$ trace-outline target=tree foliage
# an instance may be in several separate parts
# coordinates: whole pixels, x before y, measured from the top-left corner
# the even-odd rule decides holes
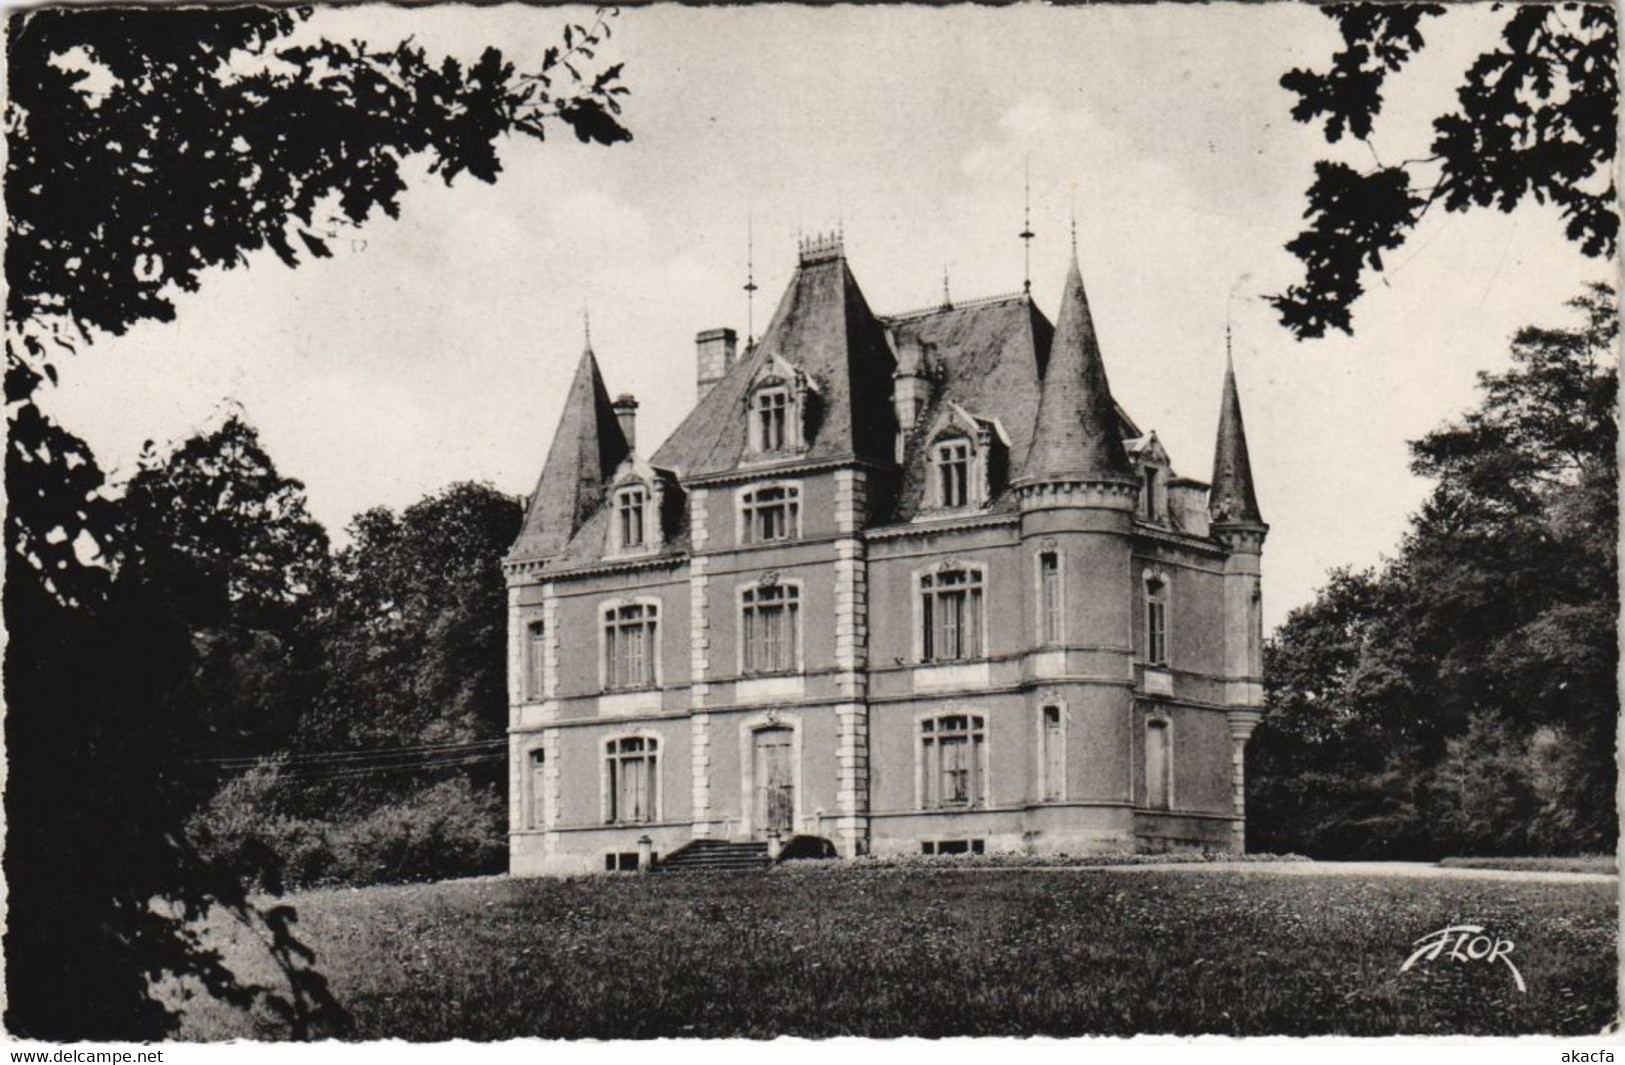
[[[1431,154],[1426,158],[1359,169],[1331,158],[1317,163],[1305,213],[1310,225],[1286,246],[1304,265],[1304,279],[1271,299],[1284,325],[1300,339],[1324,336],[1331,328],[1352,333],[1352,305],[1362,293],[1367,275],[1385,270],[1384,254],[1400,247],[1435,203],[1452,212],[1492,207],[1508,213],[1527,199],[1557,205],[1565,221],[1565,235],[1588,256],[1607,259],[1616,254],[1618,223],[1613,175],[1618,123],[1617,24],[1614,6],[1601,4],[1509,5],[1498,46],[1478,56],[1463,74],[1455,110],[1434,118]],[[1291,115],[1302,123],[1320,122],[1329,145],[1348,137],[1364,142],[1375,159],[1374,130],[1384,104],[1384,88],[1425,45],[1423,23],[1446,12],[1439,4],[1329,4],[1321,11],[1337,22],[1344,43],[1325,70],[1292,69],[1280,82],[1298,98]]]
[[[518,500],[486,485],[467,483],[452,486],[397,513],[379,507],[359,515],[350,526],[352,541],[335,559],[332,594],[319,623],[324,689],[302,729],[301,745],[318,749],[346,749],[501,738],[507,727],[506,660],[505,656],[506,590],[500,561],[517,536],[523,513]]]
[[[1513,340],[1510,370],[1480,375],[1483,398],[1474,411],[1412,443],[1413,468],[1437,481],[1395,557],[1378,571],[1335,573],[1313,602],[1293,613],[1267,647],[1269,712],[1251,747],[1252,834],[1255,844],[1337,856],[1436,856],[1447,851],[1554,852],[1609,849],[1617,835],[1614,811],[1618,586],[1616,309],[1612,291],[1595,286],[1573,302],[1581,321],[1571,328],[1523,328]]]
[[[149,995],[149,981],[167,973],[191,977],[230,1002],[268,1007],[296,1035],[333,1030],[335,1005],[294,931],[291,908],[252,904],[232,868],[197,854],[181,831],[204,782],[185,759],[200,721],[254,715],[250,687],[281,684],[301,664],[291,636],[326,549],[293,484],[279,477],[243,423],[145,465],[121,500],[84,442],[46,416],[33,400],[56,380],[55,359],[140,322],[173,320],[176,294],[198,290],[212,270],[240,268],[266,248],[287,265],[328,253],[332,233],[379,214],[398,215],[407,159],[420,158],[448,185],[463,173],[490,182],[500,174],[497,138],[567,129],[585,143],[611,144],[631,137],[620,123],[620,66],[597,64],[609,17],[565,29],[563,42],[522,69],[491,48],[472,63],[434,59],[408,41],[388,49],[297,35],[311,10],[263,7],[47,8],[13,14],[7,22],[6,465],[6,662],[7,1026],[34,1038],[157,1038],[173,1029],[173,1012]],[[198,939],[189,923],[213,908],[251,925],[287,978],[282,989],[243,986]]]

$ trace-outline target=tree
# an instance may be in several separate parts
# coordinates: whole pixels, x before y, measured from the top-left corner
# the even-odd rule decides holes
[[[1311,604],[1294,612],[1267,648],[1268,713],[1254,740],[1251,789],[1255,843],[1328,856],[1435,855],[1450,850],[1603,850],[1615,839],[1613,740],[1619,707],[1616,687],[1618,591],[1617,368],[1612,357],[1618,329],[1613,292],[1596,285],[1572,302],[1581,319],[1574,328],[1523,328],[1513,340],[1510,370],[1479,375],[1484,399],[1464,417],[1412,443],[1414,471],[1437,481],[1394,558],[1377,572],[1337,573]]]
[[[199,433],[161,457],[149,442],[120,502],[124,556],[140,596],[165,607],[189,634],[200,715],[185,732],[179,750],[194,758],[215,758],[276,750],[291,736],[298,716],[313,696],[316,670],[310,628],[312,610],[326,584],[330,564],[327,533],[308,513],[302,483],[281,476],[243,415],[233,409],[213,431]]]
[[[1616,254],[1618,226],[1613,175],[1617,141],[1617,23],[1612,4],[1509,5],[1499,46],[1480,55],[1463,74],[1456,110],[1435,118],[1431,153],[1427,158],[1376,164],[1364,171],[1332,158],[1318,162],[1305,213],[1310,225],[1286,246],[1305,266],[1304,280],[1269,298],[1285,326],[1299,339],[1322,337],[1330,328],[1352,333],[1351,305],[1363,293],[1365,274],[1384,270],[1384,255],[1399,247],[1434,204],[1454,213],[1493,206],[1508,213],[1527,199],[1558,205],[1566,222],[1565,235],[1588,256],[1607,260]],[[1321,12],[1337,22],[1344,42],[1326,70],[1292,69],[1280,81],[1299,98],[1291,113],[1299,123],[1322,121],[1326,142],[1337,145],[1346,136],[1363,142],[1372,159],[1378,159],[1373,134],[1384,103],[1383,88],[1424,46],[1423,21],[1444,14],[1446,6],[1410,3],[1328,4]]]
[[[562,125],[583,141],[609,145],[631,137],[619,121],[620,65],[587,69],[609,32],[607,18],[565,29],[564,40],[523,73],[492,48],[471,64],[431,58],[408,42],[380,52],[360,42],[293,44],[289,37],[310,9],[218,8],[56,8],[17,13],[8,20],[6,401],[8,426],[5,614],[7,731],[8,1027],[37,1038],[153,1038],[172,1030],[175,1016],[148,994],[148,979],[168,972],[197,977],[216,995],[270,1005],[302,1036],[334,1005],[293,932],[291,908],[254,906],[227,867],[200,859],[181,829],[196,783],[173,755],[182,737],[173,726],[199,712],[191,631],[153,593],[163,584],[142,578],[152,554],[127,551],[120,507],[88,447],[33,404],[37,389],[55,381],[54,359],[142,320],[172,320],[174,293],[197,290],[210,269],[242,267],[266,247],[289,266],[326,253],[330,228],[398,212],[404,160],[421,156],[448,185],[463,173],[491,182],[500,172],[496,138],[517,133],[539,139]],[[241,986],[187,924],[215,906],[254,926],[288,978],[285,992]],[[251,567],[238,573],[241,598],[274,602]]]
[[[349,530],[353,542],[337,555],[331,596],[318,626],[324,665],[323,690],[303,729],[301,745],[313,749],[346,749],[495,739],[505,735],[508,708],[505,651],[506,587],[500,561],[517,536],[523,513],[519,501],[484,484],[456,484],[397,513],[379,507],[357,516]]]

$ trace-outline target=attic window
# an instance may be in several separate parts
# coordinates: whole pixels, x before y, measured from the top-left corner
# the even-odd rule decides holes
[[[1158,467],[1149,465],[1142,468],[1141,515],[1146,521],[1156,522],[1162,520],[1163,516],[1160,504],[1158,489],[1160,472]]]
[[[939,442],[933,449],[933,461],[936,473],[938,504],[944,508],[960,508],[969,504],[971,452],[970,443],[962,438]]]
[[[620,548],[629,549],[645,546],[645,536],[647,493],[643,487],[635,486],[620,490],[615,497]]]
[[[793,446],[791,410],[793,406],[789,390],[781,386],[760,389],[753,399],[752,424],[752,436],[753,450],[759,452],[783,451]]]

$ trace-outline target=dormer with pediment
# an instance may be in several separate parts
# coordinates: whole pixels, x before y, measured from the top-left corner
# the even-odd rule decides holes
[[[769,353],[757,366],[745,389],[746,443],[744,463],[768,461],[798,456],[806,452],[815,431],[819,388],[806,371],[775,353]]]
[[[1171,524],[1170,512],[1169,487],[1174,476],[1170,457],[1153,430],[1142,436],[1123,442],[1127,457],[1139,480],[1139,491],[1136,516],[1142,521],[1165,526]]]
[[[656,467],[635,453],[623,460],[612,477],[607,494],[610,513],[604,548],[605,558],[633,558],[660,553],[676,533],[684,501],[679,479],[674,471]]]
[[[929,468],[921,517],[937,517],[948,513],[971,512],[985,509],[1003,488],[1008,475],[1010,445],[1008,436],[997,419],[979,416],[950,401],[942,409],[925,433],[925,456]]]

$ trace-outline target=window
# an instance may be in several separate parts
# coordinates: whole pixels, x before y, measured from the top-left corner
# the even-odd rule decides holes
[[[742,666],[745,673],[791,672],[799,669],[799,588],[786,585],[769,584],[747,589],[742,593]]]
[[[1157,487],[1159,472],[1155,466],[1147,466],[1142,469],[1143,482],[1141,492],[1141,516],[1148,521],[1158,521],[1160,516],[1157,504]]]
[[[1145,748],[1146,806],[1152,809],[1166,810],[1170,808],[1171,784],[1171,727],[1166,720],[1152,720],[1147,722]]]
[[[541,621],[529,623],[526,630],[525,660],[525,695],[531,702],[545,698],[545,677],[546,655],[545,626]]]
[[[927,574],[921,578],[922,611],[923,661],[931,662],[978,658],[984,654],[982,615],[982,599],[983,581],[981,571],[972,569],[959,569]]]
[[[788,389],[781,387],[761,389],[755,396],[753,416],[755,423],[754,437],[757,451],[769,452],[787,450],[793,443],[790,433],[790,412],[791,404]]]
[[[936,469],[939,505],[945,508],[958,508],[966,506],[969,502],[971,448],[968,440],[955,439],[936,444],[933,453],[933,459]]]
[[[650,688],[656,686],[655,654],[658,617],[658,607],[652,604],[628,604],[608,607],[605,612],[605,686],[614,689]]]
[[[985,854],[985,841],[980,838],[970,840],[957,840],[923,841],[921,845],[922,854],[928,855]]]
[[[606,823],[625,824],[649,822],[658,819],[656,813],[658,789],[657,769],[658,739],[651,737],[634,736],[609,740],[606,745],[607,771],[607,798]]]
[[[545,751],[539,748],[531,750],[529,757],[529,793],[530,797],[528,827],[532,829],[541,829],[546,827],[545,805],[546,797],[545,774]]]
[[[1040,755],[1043,772],[1043,801],[1058,801],[1064,798],[1065,763],[1064,738],[1061,708],[1054,706],[1043,707],[1042,716],[1041,749]]]
[[[759,487],[743,496],[743,540],[748,543],[760,543],[793,538],[799,534],[799,488],[792,485]]]
[[[1145,583],[1146,617],[1146,661],[1148,665],[1167,666],[1167,581],[1160,576],[1149,578]]]
[[[984,719],[980,716],[948,715],[921,722],[920,747],[923,776],[922,803],[929,809],[980,806],[986,803],[985,740]]]
[[[645,489],[640,486],[620,490],[617,494],[617,507],[620,548],[627,549],[645,546],[645,517],[647,497]]]
[[[1062,612],[1063,608],[1060,560],[1057,551],[1044,551],[1039,556],[1041,640],[1044,645],[1055,645],[1062,641]]]

